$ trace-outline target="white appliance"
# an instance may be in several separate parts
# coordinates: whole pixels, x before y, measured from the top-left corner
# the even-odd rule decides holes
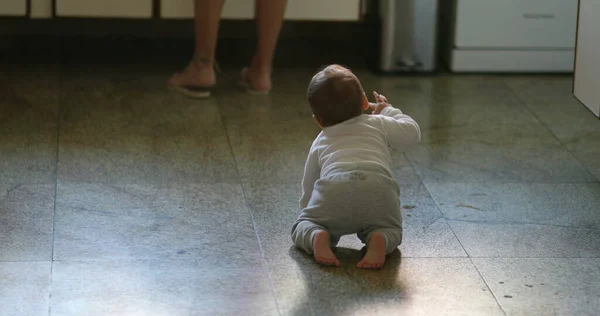
[[[443,47],[444,51],[443,57],[450,70],[457,72],[572,72],[574,64],[574,53],[577,23],[578,0],[440,0],[442,24],[441,32],[445,32]]]
[[[391,73],[415,73],[432,72],[436,70],[437,50],[437,42],[438,0],[381,0],[377,1],[369,1],[365,21],[368,31],[368,43],[367,63],[378,72]]]
[[[576,57],[573,91],[575,97],[597,116],[600,117],[600,84],[600,43],[598,34],[598,30],[600,26],[600,1],[594,0],[580,0],[578,27]]]

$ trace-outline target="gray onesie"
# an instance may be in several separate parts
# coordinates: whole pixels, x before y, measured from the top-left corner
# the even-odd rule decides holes
[[[386,253],[390,253],[399,246],[402,240],[402,219],[400,207],[399,186],[392,176],[391,167],[392,162],[390,149],[406,150],[414,146],[420,141],[420,129],[414,120],[397,109],[388,106],[378,115],[363,115],[324,129],[314,141],[307,159],[302,183],[303,187],[303,194],[300,200],[301,213],[292,228],[292,239],[296,246],[312,254],[314,233],[318,230],[325,230],[330,233],[332,247],[336,245],[342,235],[357,233],[362,242],[366,243],[373,232],[382,232],[386,240]]]

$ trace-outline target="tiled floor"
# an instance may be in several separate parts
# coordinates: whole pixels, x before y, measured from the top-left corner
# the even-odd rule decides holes
[[[297,215],[301,173],[308,148],[318,132],[304,98],[305,86],[315,68],[281,68],[274,74],[276,88],[270,97],[249,97],[236,88],[234,70],[224,72],[214,98],[200,102],[165,91],[163,82],[175,65],[151,67],[52,63],[40,65],[4,65],[0,77],[0,315],[533,315],[596,315],[600,309],[600,121],[571,97],[571,78],[531,76],[474,76],[378,77],[358,67],[365,89],[379,91],[421,124],[423,144],[408,153],[395,153],[395,173],[401,185],[405,220],[404,243],[380,272],[356,270],[362,244],[354,237],[344,238],[340,244],[341,268],[322,268],[290,244],[290,226]]]

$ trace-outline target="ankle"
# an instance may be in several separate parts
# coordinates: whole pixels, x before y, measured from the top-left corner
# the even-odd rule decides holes
[[[256,73],[263,74],[269,74],[269,76],[272,72],[272,63],[263,61],[257,57],[253,57],[251,62],[250,69]]]
[[[312,239],[313,246],[321,242],[321,243],[325,241],[326,240],[328,244],[330,238],[329,235],[329,233],[325,230],[318,229],[313,232],[313,241]]]
[[[211,58],[203,57],[199,55],[196,54],[192,59],[191,64],[198,69],[202,70],[205,69],[212,69],[214,66],[214,60]]]

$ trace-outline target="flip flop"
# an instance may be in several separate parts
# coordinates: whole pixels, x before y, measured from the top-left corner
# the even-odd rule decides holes
[[[251,95],[260,96],[265,96],[270,94],[270,90],[256,90],[251,87],[247,74],[248,70],[248,67],[244,67],[241,72],[241,77],[239,81],[240,86],[245,89],[246,92]]]
[[[176,92],[188,97],[196,99],[204,99],[210,97],[211,93],[211,89],[215,86],[214,85],[205,87],[191,86],[180,86],[168,83],[167,82],[167,87],[172,91]]]

